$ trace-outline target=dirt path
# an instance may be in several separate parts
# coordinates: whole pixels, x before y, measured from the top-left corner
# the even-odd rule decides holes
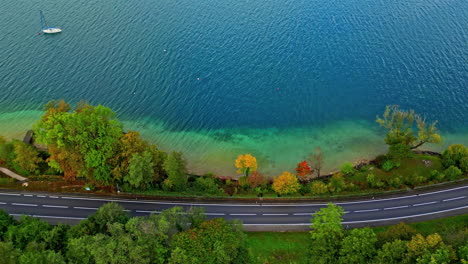
[[[0,167],[0,171],[6,175],[10,177],[14,178],[20,181],[27,181],[28,179],[17,174],[6,168]]]

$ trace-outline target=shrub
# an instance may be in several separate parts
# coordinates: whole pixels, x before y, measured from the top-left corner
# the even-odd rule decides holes
[[[162,189],[165,191],[172,191],[174,190],[174,186],[173,182],[169,179],[168,178],[164,180],[162,184]]]
[[[315,182],[311,183],[311,193],[314,195],[321,195],[327,193],[328,191],[327,185],[321,181],[313,181]]]
[[[283,174],[274,179],[274,181],[272,187],[274,191],[281,195],[285,194],[289,194],[296,193],[300,188],[300,184],[296,176],[288,172],[283,172]]]
[[[349,162],[345,162],[342,166],[341,164],[340,170],[343,174],[348,175],[350,175],[354,173],[355,171],[354,166]]]
[[[444,171],[444,174],[447,176],[448,180],[452,181],[457,179],[458,178],[462,175],[462,171],[458,168],[452,165]]]
[[[209,194],[217,194],[221,191],[219,191],[219,187],[215,182],[213,178],[198,177],[195,182],[194,186],[195,190],[201,192]]]
[[[468,157],[468,148],[461,144],[453,144],[455,145],[450,145],[442,154],[442,161],[443,165],[447,168],[451,166],[455,166],[459,167],[460,163],[463,158]]]
[[[257,187],[266,183],[266,181],[263,175],[257,171],[254,172],[248,176],[248,182],[252,188],[257,188]]]
[[[385,161],[382,165],[382,170],[387,171],[387,172],[393,169],[396,165],[393,161],[389,160]]]
[[[461,158],[459,167],[463,172],[468,173],[468,157]]]
[[[398,239],[401,240],[411,240],[412,236],[416,234],[417,232],[415,229],[408,225],[402,222],[398,223],[400,224],[394,225],[392,226],[385,231],[383,232],[378,233],[377,238],[378,236],[378,245],[382,245],[388,242],[391,242]]]
[[[442,181],[445,177],[445,175],[441,172],[437,170],[432,170],[430,173],[429,180],[433,180]]]
[[[376,178],[374,174],[370,173],[368,175],[366,179],[367,179],[368,186],[372,187],[373,188],[377,187],[379,188],[384,186],[384,184],[380,179]]]
[[[394,144],[389,147],[389,151],[388,155],[391,160],[395,160],[396,161],[406,158],[410,157],[412,154],[410,146],[409,146],[405,144]]]
[[[328,183],[328,188],[331,193],[338,193],[342,191],[346,188],[346,184],[344,179],[342,175],[338,173],[339,174],[334,174],[330,180],[329,185]]]
[[[401,186],[402,182],[402,180],[400,176],[393,176],[395,177],[391,178],[387,181],[388,185],[389,185],[394,188],[399,188]]]

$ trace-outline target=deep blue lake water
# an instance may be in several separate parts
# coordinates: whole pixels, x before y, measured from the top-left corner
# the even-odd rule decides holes
[[[5,0],[0,9],[0,134],[17,138],[40,114],[41,106],[49,100],[63,98],[72,102],[83,100],[112,107],[129,129],[142,131],[144,136],[166,150],[179,150],[184,152],[192,171],[234,175],[233,161],[238,154],[251,153],[259,158],[259,170],[271,175],[290,170],[318,145],[326,152],[327,168],[331,169],[344,161],[368,157],[384,151],[383,133],[374,121],[387,104],[398,104],[425,114],[429,120],[438,120],[442,135],[446,137],[445,145],[433,147],[439,149],[451,143],[468,143],[468,1],[456,0],[332,0],[271,0],[267,1],[241,0],[119,0],[111,1]],[[43,10],[49,25],[63,27],[63,32],[56,35],[39,35],[39,9]]]

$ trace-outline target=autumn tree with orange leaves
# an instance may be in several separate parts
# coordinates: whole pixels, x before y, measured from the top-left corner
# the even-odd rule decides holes
[[[312,171],[307,162],[308,161],[303,161],[299,163],[298,162],[296,169],[296,174],[300,177],[302,181],[304,181],[306,180],[308,175],[312,173]]]
[[[238,170],[237,169],[237,173],[242,174],[247,177],[251,171],[252,172],[256,171],[257,167],[257,161],[255,157],[250,154],[246,154],[244,155],[239,155],[235,162],[235,166]]]
[[[300,188],[300,184],[298,180],[297,176],[289,172],[282,172],[284,173],[274,179],[272,187],[274,191],[280,195],[296,193]]]

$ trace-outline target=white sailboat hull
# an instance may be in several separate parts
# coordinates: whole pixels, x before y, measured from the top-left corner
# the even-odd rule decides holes
[[[62,32],[63,31],[59,28],[54,28],[50,27],[52,28],[47,28],[42,30],[43,33],[49,34],[53,34]]]

